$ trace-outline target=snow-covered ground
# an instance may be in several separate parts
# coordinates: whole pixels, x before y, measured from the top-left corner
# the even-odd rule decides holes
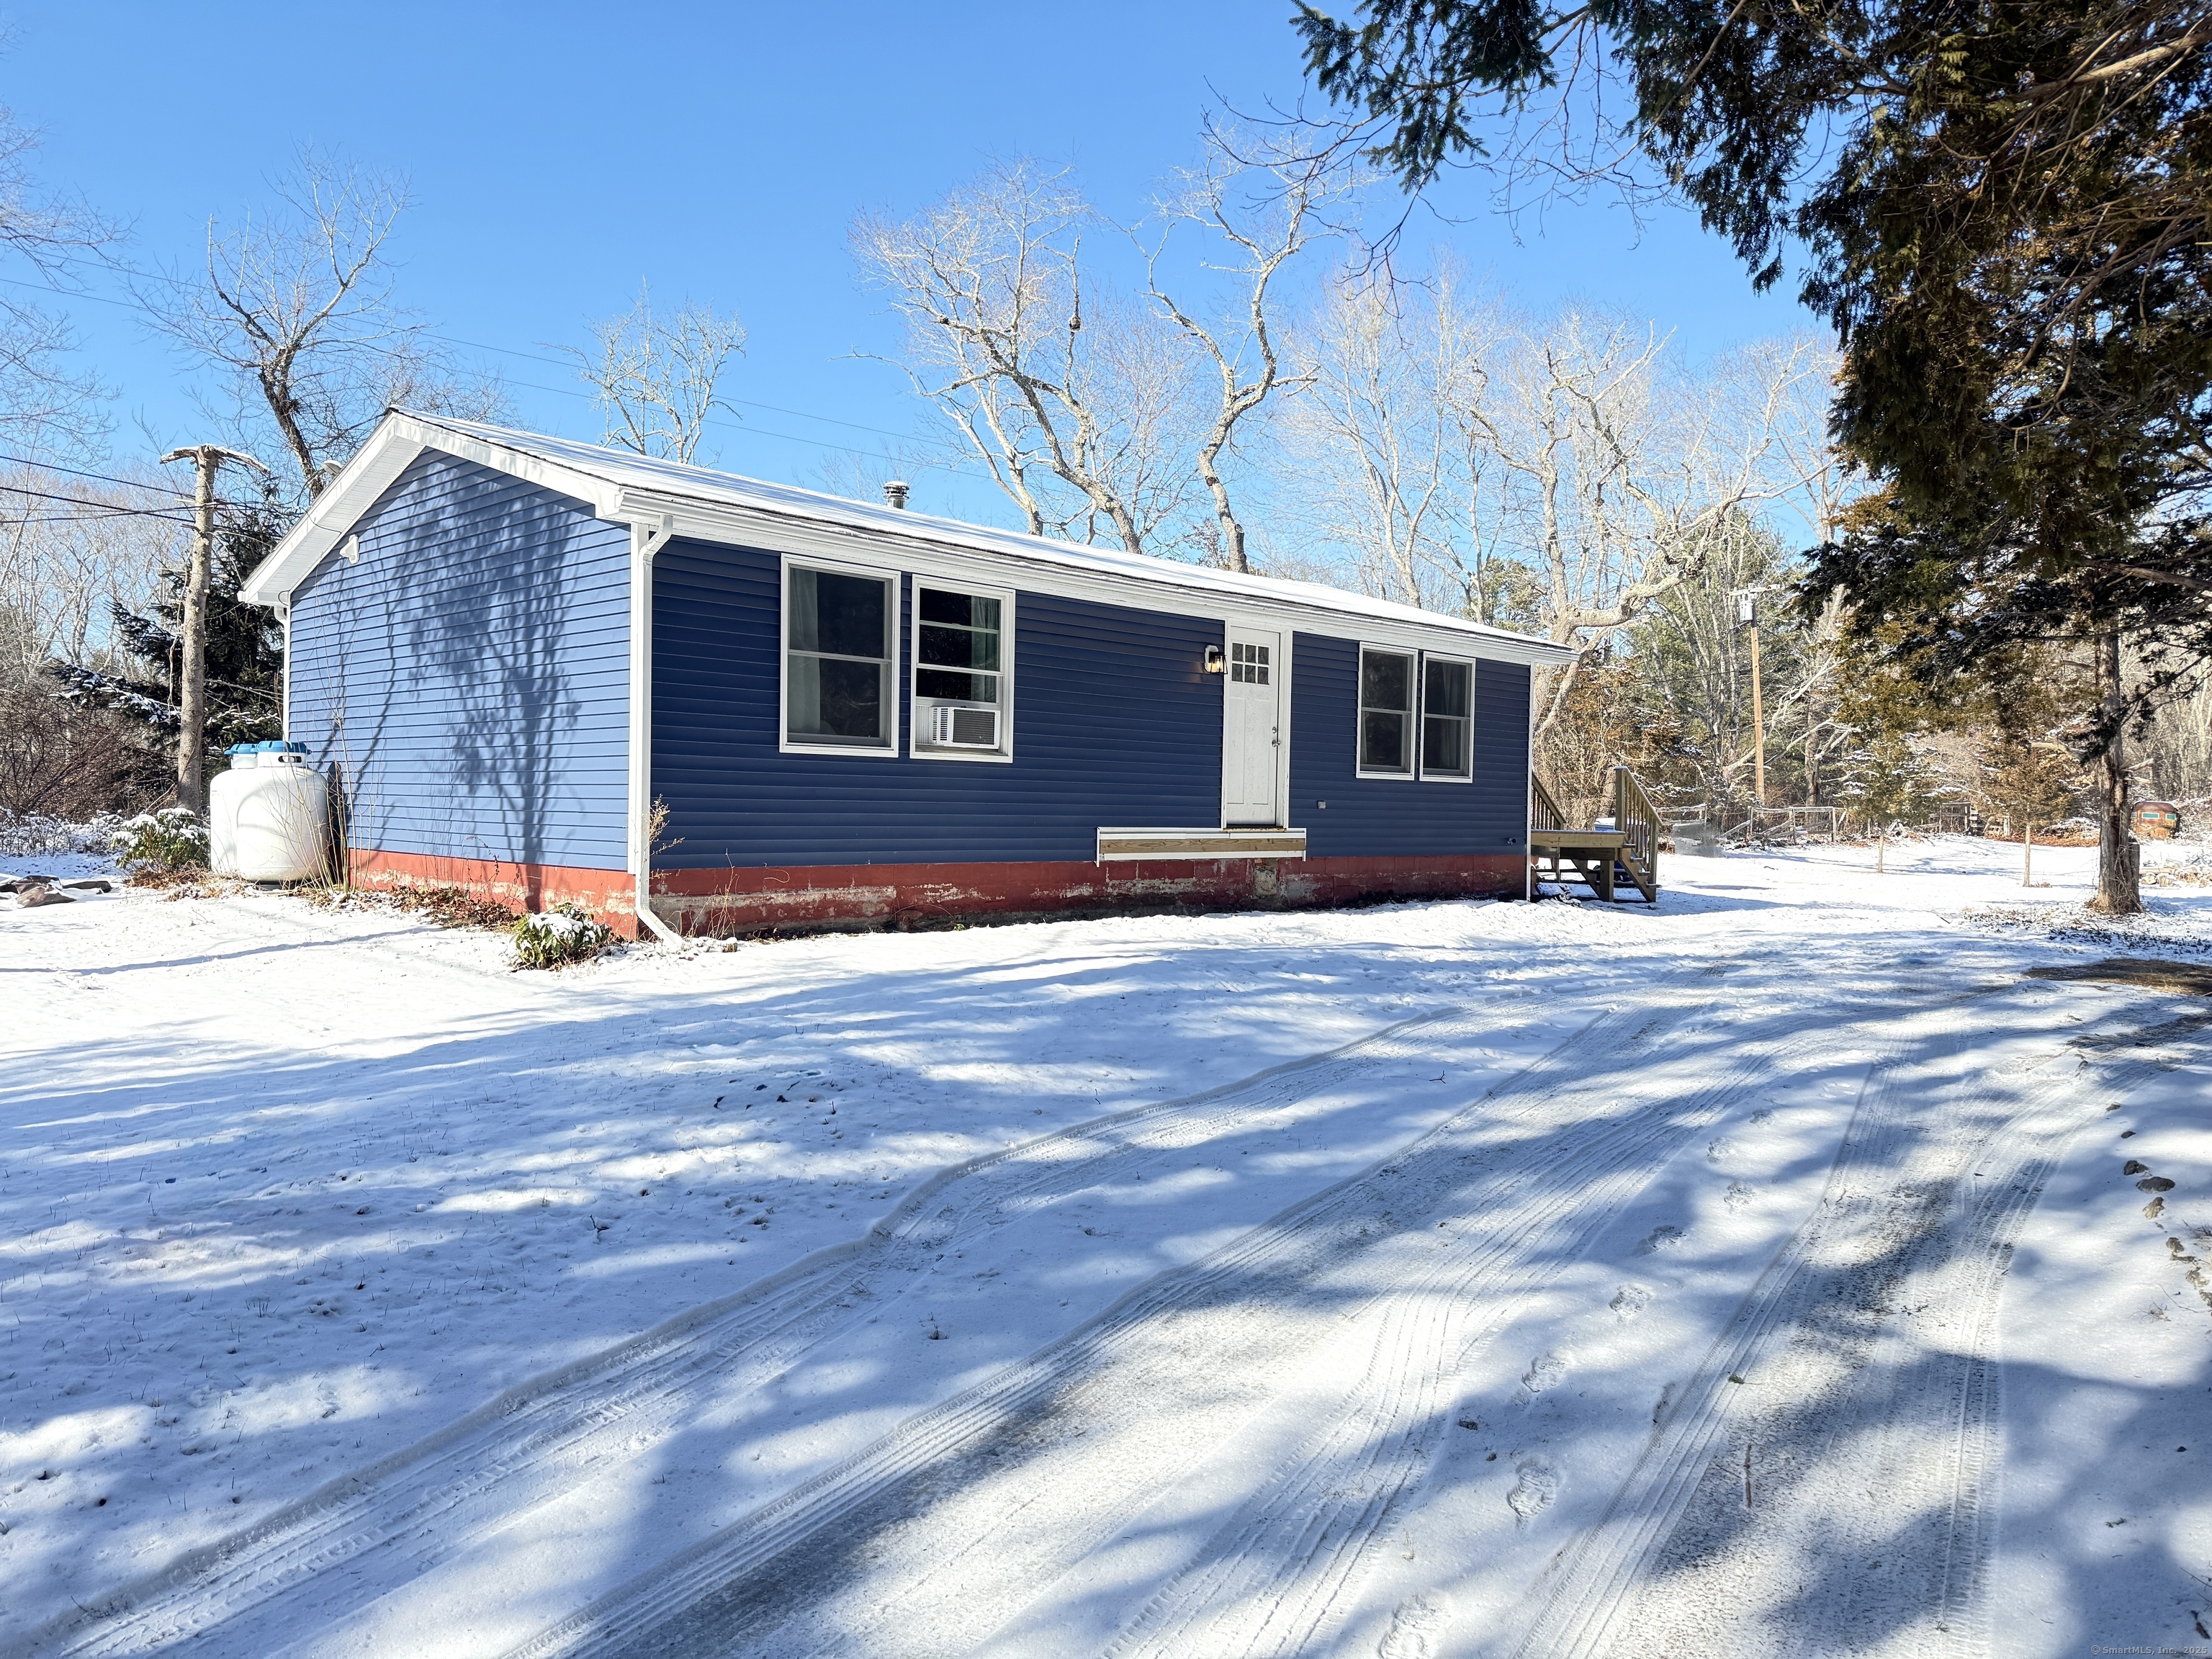
[[[2147,986],[2022,976],[2029,968],[2212,950],[2212,890],[2151,888],[2152,922],[2115,937],[2081,931],[2091,852],[2039,848],[2025,890],[2013,848],[1955,840],[1869,849],[1668,860],[1660,907],[1439,903],[1334,914],[1139,919],[629,953],[560,975],[509,973],[502,939],[275,896],[94,896],[0,920],[0,1653],[1480,1655],[2072,1653],[2212,1643],[2212,1003]]]

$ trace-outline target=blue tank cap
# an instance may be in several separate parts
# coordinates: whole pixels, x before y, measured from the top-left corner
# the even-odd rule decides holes
[[[260,745],[253,744],[238,744],[230,746],[225,752],[232,756],[258,752]]]

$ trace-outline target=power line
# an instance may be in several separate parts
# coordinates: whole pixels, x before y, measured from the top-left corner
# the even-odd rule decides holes
[[[92,499],[35,490],[25,486],[0,483],[0,489],[43,501],[63,502],[98,509],[100,516],[138,516],[163,519],[181,524],[192,522],[187,516],[158,509],[121,507]]]
[[[103,522],[119,515],[113,513],[90,513],[87,514],[66,514],[14,518],[0,518],[0,531],[32,526]]]
[[[56,472],[179,497],[186,500],[193,499],[191,493],[155,483],[148,483],[21,457],[0,453],[0,463],[11,463],[40,471]]]
[[[884,453],[746,423],[740,426],[708,419],[702,423],[723,432],[778,439],[898,465],[897,459]],[[914,434],[742,398],[725,397],[722,402],[876,434],[902,441],[917,441]],[[474,341],[426,330],[422,337],[444,343],[565,368],[564,362],[516,349]],[[143,309],[130,301],[17,278],[0,277],[0,283],[39,290],[67,299],[83,300],[132,310]],[[596,402],[589,392],[573,387],[557,387],[514,380],[516,387]],[[180,288],[191,286],[182,279],[124,266],[126,276]],[[964,464],[939,463],[955,473],[970,471]],[[58,263],[79,264],[65,259]]]

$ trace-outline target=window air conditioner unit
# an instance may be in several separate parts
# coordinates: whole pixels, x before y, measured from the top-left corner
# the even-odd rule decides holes
[[[932,709],[932,741],[934,745],[993,750],[1000,747],[1000,710],[996,708],[937,703]]]

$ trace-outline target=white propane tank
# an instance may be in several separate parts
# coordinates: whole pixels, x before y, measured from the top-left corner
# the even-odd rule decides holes
[[[328,787],[320,773],[306,765],[301,745],[272,743],[239,746],[231,751],[231,769],[214,778],[210,787],[210,864],[216,872],[258,881],[295,881],[313,878],[324,872],[327,847]]]

